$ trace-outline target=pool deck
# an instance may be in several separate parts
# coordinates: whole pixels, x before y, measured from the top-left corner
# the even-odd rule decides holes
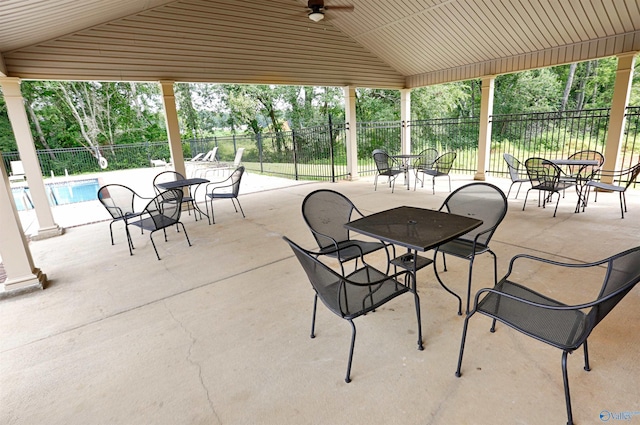
[[[130,187],[142,196],[151,197],[155,195],[152,184],[153,178],[166,169],[158,167],[127,170],[109,171],[96,174],[75,176],[63,176],[44,179],[45,184],[59,183],[97,178],[100,186],[107,184],[122,184]],[[110,216],[98,200],[90,201],[51,207],[55,223],[63,228],[67,228],[109,220]],[[261,175],[248,171],[243,176],[239,195],[311,183],[307,181],[299,181],[283,178]],[[37,222],[35,210],[18,211],[25,234],[29,235],[37,232]],[[12,184],[12,188],[26,186],[26,182],[16,184]],[[221,181],[227,176],[220,176]]]

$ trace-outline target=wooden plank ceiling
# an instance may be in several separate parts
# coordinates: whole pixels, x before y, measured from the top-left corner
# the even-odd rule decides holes
[[[306,0],[46,0],[5,0],[0,3],[0,54],[0,71],[11,77],[39,79],[223,82],[408,88],[636,52],[640,50],[640,3],[635,0],[325,0],[326,6],[353,5],[354,11],[327,10],[323,21],[315,23],[307,19]]]

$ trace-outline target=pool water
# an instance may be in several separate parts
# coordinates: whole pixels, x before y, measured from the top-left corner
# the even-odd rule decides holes
[[[88,179],[86,180],[80,180],[46,184],[45,188],[51,206],[62,205],[97,200],[97,192],[99,188],[99,184],[97,179]],[[12,188],[13,197],[18,211],[21,211],[33,208],[33,204],[28,187],[20,187],[16,188]]]

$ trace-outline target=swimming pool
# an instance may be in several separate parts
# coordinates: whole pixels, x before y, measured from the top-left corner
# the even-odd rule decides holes
[[[62,205],[97,200],[97,192],[99,188],[98,179],[86,179],[52,183],[45,184],[45,188],[51,206]],[[33,208],[33,204],[28,187],[15,187],[12,191],[16,206],[18,211],[28,210]]]

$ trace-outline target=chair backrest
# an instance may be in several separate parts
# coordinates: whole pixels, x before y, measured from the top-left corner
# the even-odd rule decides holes
[[[191,162],[200,161],[201,161],[201,158],[206,154],[202,153],[198,153],[198,154],[194,156],[194,157],[190,159]]]
[[[311,230],[320,248],[327,248],[333,244],[333,241],[321,235],[327,236],[339,243],[345,241],[349,240],[349,232],[343,225],[350,221],[354,210],[361,214],[350,200],[342,194],[332,190],[321,189],[312,192],[307,195],[303,201],[302,206],[302,214],[305,221]]]
[[[606,260],[607,265],[607,269],[604,282],[599,295],[597,304],[591,310],[588,314],[590,320],[591,328],[595,327],[624,297],[640,280],[640,247],[636,247],[613,256]]]
[[[98,199],[114,219],[125,218],[126,216],[134,213],[135,201],[137,194],[133,190],[126,186],[118,184],[109,184],[101,187],[98,191],[97,195]]]
[[[321,262],[307,253],[307,252],[288,238],[282,237],[290,246],[306,273],[312,286],[324,304],[332,311],[339,316],[344,316],[339,302],[343,282],[341,276],[329,268]]]
[[[433,164],[433,168],[439,173],[444,174],[448,174],[450,171],[455,160],[457,156],[457,152],[446,152],[440,156],[435,160]]]
[[[153,185],[157,193],[162,193],[163,189],[158,188],[157,185],[163,183],[175,181],[185,180],[184,176],[178,172],[174,171],[164,171],[155,176],[153,181]]]
[[[242,177],[245,170],[245,166],[241,166],[237,168],[236,168],[230,177],[232,187],[231,189],[231,193],[232,191],[234,197],[237,197],[239,194],[239,190]]]
[[[237,149],[236,154],[234,160],[233,167],[236,168],[240,166],[244,150],[246,149],[242,147]]]
[[[341,317],[353,316],[365,311],[369,311],[376,305],[384,304],[385,299],[380,296],[388,293],[375,294],[377,288],[361,285],[356,285],[338,273],[328,267],[318,259],[286,237],[282,237],[289,245],[298,259],[316,293],[324,305],[330,310]]]
[[[156,230],[166,228],[179,222],[181,213],[181,205],[183,197],[183,191],[180,189],[169,189],[169,190],[162,192],[150,201],[145,208],[143,214],[148,214],[152,219]]]
[[[373,159],[376,165],[378,172],[381,173],[391,169],[394,162],[392,158],[382,149],[377,149],[372,152]]]
[[[214,147],[214,148],[207,152],[207,153],[201,160],[201,161],[206,162],[215,162],[216,160],[216,158],[218,147]]]
[[[520,161],[510,154],[504,152],[503,157],[507,164],[510,177],[512,182],[516,182],[523,178],[526,174],[526,171]]]
[[[553,163],[543,158],[533,157],[527,159],[525,162],[525,167],[527,171],[527,174],[531,183],[533,188],[551,191],[556,190],[562,173],[561,169]]]
[[[619,184],[625,188],[624,190],[626,191],[626,189],[636,182],[640,173],[640,162],[634,166],[624,171],[619,174]]]
[[[414,161],[413,166],[415,168],[431,168],[438,157],[438,151],[433,148],[427,148],[423,150],[418,154],[419,157]]]
[[[586,176],[590,176],[598,170],[600,169],[604,162],[604,155],[598,151],[590,150],[585,150],[576,152],[568,157],[571,161],[572,159],[581,160],[598,160],[598,165],[583,166],[573,165],[568,166],[569,172],[572,175],[576,175],[580,172]]]
[[[450,213],[472,217],[483,221],[482,225],[458,238],[460,239],[474,241],[482,245],[487,245],[492,237],[496,229],[506,215],[508,206],[507,198],[500,188],[492,184],[484,182],[475,182],[461,187],[452,192],[445,200],[440,210],[445,210]]]

